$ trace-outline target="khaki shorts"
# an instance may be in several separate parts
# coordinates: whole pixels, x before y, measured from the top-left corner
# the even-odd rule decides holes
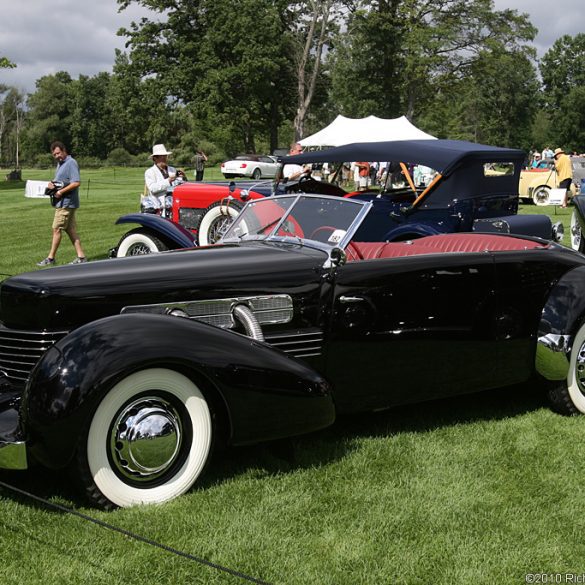
[[[53,222],[52,227],[53,229],[57,229],[69,232],[72,230],[76,229],[75,208],[56,208]]]

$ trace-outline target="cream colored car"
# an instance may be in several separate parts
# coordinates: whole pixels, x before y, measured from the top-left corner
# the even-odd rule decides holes
[[[539,161],[539,167],[522,170],[520,174],[519,187],[519,198],[531,201],[537,205],[542,206],[549,205],[550,194],[550,190],[558,187],[558,180],[554,165],[553,159],[546,159]],[[583,169],[585,166],[585,157],[571,157],[573,169],[573,182],[571,185],[571,193],[573,197],[578,191],[577,185],[580,185],[580,178],[583,174]]]

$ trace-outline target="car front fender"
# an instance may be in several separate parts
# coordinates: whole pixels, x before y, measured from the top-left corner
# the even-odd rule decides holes
[[[546,379],[556,381],[566,379],[569,369],[569,359],[575,333],[583,322],[585,315],[585,296],[583,292],[585,281],[585,266],[581,266],[572,270],[563,276],[550,292],[542,312],[537,335],[537,345],[535,363],[537,371]]]
[[[176,244],[178,248],[188,248],[196,245],[196,239],[195,235],[185,228],[169,220],[154,214],[144,213],[135,213],[122,216],[116,220],[116,224],[132,223],[136,223],[155,232],[164,238]]]
[[[181,372],[198,384],[212,405],[219,405],[227,419],[227,441],[232,444],[243,444],[301,434],[328,426],[334,421],[335,413],[329,386],[325,379],[306,365],[263,343],[237,333],[181,317],[143,314],[131,314],[105,318],[76,329],[48,350],[34,369],[24,392],[22,408],[22,421],[32,457],[47,467],[58,468],[66,465],[72,458],[77,444],[97,405],[115,384],[133,372],[152,367],[164,367]]]

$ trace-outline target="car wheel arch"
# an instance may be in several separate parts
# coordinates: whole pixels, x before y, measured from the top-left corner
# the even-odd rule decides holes
[[[48,350],[33,371],[23,401],[27,432],[32,432],[38,438],[31,457],[46,467],[57,469],[65,467],[73,459],[77,443],[93,413],[108,392],[121,380],[138,370],[154,366],[167,368],[182,374],[200,388],[212,407],[220,443],[243,444],[268,439],[281,431],[282,421],[270,420],[260,428],[246,426],[250,415],[249,394],[255,387],[248,382],[249,374],[258,375],[258,362],[263,363],[263,385],[272,391],[256,396],[256,408],[274,408],[279,401],[282,375],[302,380],[300,400],[321,395],[314,390],[326,386],[322,377],[311,368],[264,344],[255,345],[255,351],[250,353],[250,338],[182,317],[140,314],[129,314],[103,318],[76,329]],[[325,393],[314,416],[321,421],[331,419],[331,397]],[[88,340],[102,343],[98,352],[87,352]],[[150,332],[150,344],[143,344]],[[296,421],[290,421],[294,435]]]

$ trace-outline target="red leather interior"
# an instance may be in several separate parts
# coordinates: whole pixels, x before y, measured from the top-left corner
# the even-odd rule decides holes
[[[549,245],[516,237],[478,233],[457,233],[431,236],[404,242],[350,242],[345,251],[349,261],[376,259],[438,253],[461,253],[506,251],[536,249],[546,249]]]

